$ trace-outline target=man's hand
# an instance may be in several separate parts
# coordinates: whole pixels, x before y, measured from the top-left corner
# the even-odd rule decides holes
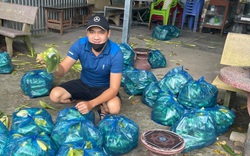
[[[46,65],[42,57],[42,56],[41,52],[40,54],[37,54],[36,62],[42,64],[45,68],[46,66]]]
[[[75,107],[77,108],[80,113],[85,114],[89,113],[89,112],[92,108],[91,104],[87,101],[82,101],[78,103],[77,103]]]

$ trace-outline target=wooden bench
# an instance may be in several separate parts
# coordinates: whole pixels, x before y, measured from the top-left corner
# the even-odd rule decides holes
[[[31,42],[31,38],[30,25],[34,24],[38,8],[38,7],[29,6],[7,3],[0,2],[0,35],[5,36],[5,40],[7,48],[7,51],[9,54],[11,58],[13,54],[13,40],[17,38],[19,38],[23,40],[26,44],[33,57],[34,55],[34,49]],[[8,25],[15,22],[20,23],[22,23],[22,30],[18,30],[13,28],[9,28]],[[6,20],[6,23],[2,22]]]
[[[250,60],[249,62],[250,54],[250,49],[248,45],[250,42],[250,35],[233,33],[228,33],[224,47],[222,55],[220,64],[225,65],[227,65],[220,70],[220,74],[216,77],[212,83],[220,89],[226,90],[226,92],[224,102],[224,106],[228,106],[233,102],[236,95],[236,93],[242,93],[247,95],[248,99],[248,109],[250,113],[250,98],[249,94],[250,90],[250,74],[249,70],[244,69],[246,68],[250,68]]]

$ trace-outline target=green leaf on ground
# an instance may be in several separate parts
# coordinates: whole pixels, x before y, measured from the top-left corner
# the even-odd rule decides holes
[[[52,106],[40,100],[39,102],[42,108],[47,109],[51,109],[55,110],[57,109]]]

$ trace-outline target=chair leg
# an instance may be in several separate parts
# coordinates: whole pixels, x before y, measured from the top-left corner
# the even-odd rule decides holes
[[[199,18],[199,16],[196,16],[194,21],[193,32],[196,32],[197,30]]]
[[[184,12],[180,12],[178,18],[178,28],[181,28],[181,24],[183,13]]]
[[[6,47],[7,45],[7,51],[10,57],[14,56],[13,55],[13,39],[9,37],[5,37]]]
[[[163,15],[163,25],[167,25],[168,23],[168,16],[165,16],[165,19]]]
[[[149,31],[151,28],[151,24],[152,20],[151,22],[152,18],[152,15],[150,15],[149,20],[148,27],[149,25]]]
[[[172,16],[172,24],[174,27],[175,23],[176,17],[178,10],[177,8],[176,8]]]
[[[188,21],[188,28],[191,29],[193,28],[194,22],[194,17],[193,16],[189,16]]]
[[[34,49],[31,42],[31,36],[24,36],[24,40],[28,48],[31,53],[31,55],[33,58],[35,54]]]
[[[186,14],[185,16],[183,12],[181,23],[181,29],[183,29],[184,24],[186,16]]]

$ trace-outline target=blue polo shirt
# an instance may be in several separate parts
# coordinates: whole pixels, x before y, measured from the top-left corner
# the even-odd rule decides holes
[[[110,73],[122,73],[123,59],[123,54],[119,46],[114,42],[108,39],[107,44],[105,48],[101,54],[97,56],[92,52],[90,43],[89,42],[87,37],[86,37],[78,39],[72,46],[71,46],[67,55],[75,60],[80,60],[82,67],[81,75],[80,79],[86,84],[91,87],[109,87],[110,83]]]

